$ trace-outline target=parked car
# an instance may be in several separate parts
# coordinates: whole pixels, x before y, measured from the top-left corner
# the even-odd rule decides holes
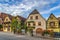
[[[59,38],[60,38],[60,32],[54,32],[54,37]]]

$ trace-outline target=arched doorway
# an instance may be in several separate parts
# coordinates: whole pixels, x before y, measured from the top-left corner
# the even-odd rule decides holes
[[[41,34],[43,32],[42,28],[37,28],[36,30],[36,34]]]

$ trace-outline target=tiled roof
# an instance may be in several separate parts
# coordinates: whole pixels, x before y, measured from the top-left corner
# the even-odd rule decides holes
[[[23,21],[25,21],[27,19],[21,16],[17,15],[18,19],[19,18]]]
[[[60,21],[60,17],[58,17],[59,22]]]
[[[13,16],[10,15],[2,12],[1,14],[0,12],[0,18],[2,18],[2,20],[6,19],[4,18],[8,16],[12,21]]]
[[[38,14],[40,13],[36,10],[38,9],[34,9],[30,14],[30,15],[33,14]]]
[[[54,17],[57,19],[53,13],[52,12],[47,20],[49,20],[49,18]]]

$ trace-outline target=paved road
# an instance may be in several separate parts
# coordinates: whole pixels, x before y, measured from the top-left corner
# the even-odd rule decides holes
[[[22,36],[11,34],[13,33],[1,32],[0,33],[0,40],[29,40],[24,37],[26,36],[20,35]]]
[[[10,33],[4,32],[0,32],[0,40],[53,40],[51,39],[44,38],[36,37],[32,37],[24,35],[17,35]]]

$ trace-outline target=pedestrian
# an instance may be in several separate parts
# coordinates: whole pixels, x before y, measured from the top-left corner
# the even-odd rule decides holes
[[[33,30],[31,30],[31,36],[33,36]]]

